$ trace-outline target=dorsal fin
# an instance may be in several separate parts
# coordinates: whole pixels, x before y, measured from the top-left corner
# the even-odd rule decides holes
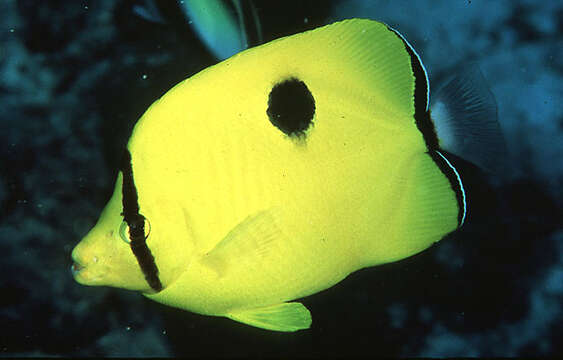
[[[415,111],[413,101],[415,86],[410,56],[401,37],[393,30],[383,23],[372,20],[355,18],[342,21],[309,31],[276,40],[266,45],[262,50],[284,48],[273,60],[276,72],[286,72],[299,78],[309,76],[323,74],[322,80],[331,87],[344,89],[367,100],[368,110],[386,113],[392,115],[394,120],[400,119],[411,120]],[[299,69],[295,67],[291,58],[301,58]],[[326,81],[329,75],[330,82]]]
[[[414,91],[413,95],[414,107],[414,119],[419,130],[423,135],[426,144],[429,150],[434,150],[438,148],[438,139],[434,125],[430,118],[429,110],[430,92],[430,87],[428,73],[418,53],[414,48],[400,32],[388,26],[388,29],[396,34],[404,44],[405,49],[410,57],[412,72],[414,79]]]

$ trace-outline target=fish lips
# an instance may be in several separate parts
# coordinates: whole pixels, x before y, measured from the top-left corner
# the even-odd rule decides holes
[[[79,274],[81,270],[85,269],[85,266],[75,261],[74,261],[72,265],[71,266],[71,272],[73,276],[74,277],[75,277]]]
[[[97,257],[94,256],[91,260],[91,265],[84,261],[78,259],[78,257],[73,251],[72,257],[73,263],[70,268],[73,278],[79,283],[83,285],[101,285],[101,283],[103,276],[101,276],[103,272],[96,268],[100,266],[94,266],[98,261]]]

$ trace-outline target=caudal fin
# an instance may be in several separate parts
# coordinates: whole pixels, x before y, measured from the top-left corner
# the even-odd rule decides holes
[[[497,117],[497,108],[495,98],[489,89],[481,72],[476,65],[470,65],[447,82],[437,91],[431,103],[431,116],[434,123],[441,148],[473,163],[489,173],[498,174],[502,172],[506,155],[506,149],[500,126]]]

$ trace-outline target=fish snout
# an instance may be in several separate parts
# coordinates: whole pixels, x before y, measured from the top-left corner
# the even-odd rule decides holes
[[[71,271],[74,277],[83,269],[86,267],[73,259],[73,263],[71,266]]]
[[[71,254],[71,258],[73,262],[70,270],[75,280],[79,283],[85,285],[95,285],[100,280],[100,276],[96,276],[97,270],[96,272],[97,265],[99,261],[99,257],[86,249],[82,241],[73,250]]]

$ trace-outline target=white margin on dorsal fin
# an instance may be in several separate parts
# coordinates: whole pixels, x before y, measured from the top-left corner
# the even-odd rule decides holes
[[[459,227],[461,227],[464,223],[466,218],[467,212],[467,203],[465,189],[459,173],[457,170],[451,163],[440,151],[436,150],[435,151],[445,162],[455,175],[459,186],[459,189],[461,193],[461,198],[462,212],[461,219],[459,222]]]
[[[489,89],[483,76],[477,65],[472,64],[450,79],[436,92],[431,105],[431,115],[439,141],[440,148],[445,150],[473,163],[482,169],[491,173],[500,173],[502,168],[506,150],[500,127],[497,118],[497,108],[495,98]]]

